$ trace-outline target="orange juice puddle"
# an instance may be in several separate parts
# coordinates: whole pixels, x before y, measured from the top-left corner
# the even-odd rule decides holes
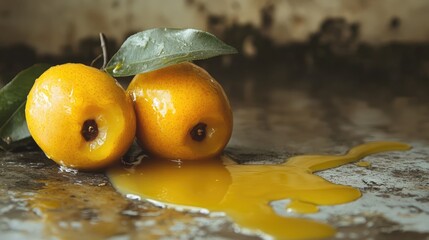
[[[282,164],[274,165],[239,165],[225,156],[214,159],[199,161],[173,161],[148,158],[143,158],[139,164],[131,167],[120,166],[109,169],[107,173],[114,187],[124,195],[135,197],[166,205],[198,208],[213,212],[223,212],[242,228],[281,239],[325,238],[335,235],[335,229],[328,224],[304,218],[278,216],[269,204],[274,200],[289,199],[290,203],[286,206],[287,211],[304,214],[315,213],[320,205],[333,205],[347,203],[358,199],[361,195],[359,190],[350,186],[334,184],[312,173],[336,167],[349,163],[355,162],[369,155],[381,152],[397,150],[402,151],[411,149],[409,145],[396,142],[371,142],[352,148],[346,155],[308,155],[292,157]]]

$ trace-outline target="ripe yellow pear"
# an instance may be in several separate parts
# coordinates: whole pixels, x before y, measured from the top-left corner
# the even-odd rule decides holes
[[[61,165],[78,169],[88,170],[102,168],[120,159],[132,143],[135,136],[136,122],[132,101],[115,79],[106,73],[98,69],[80,64],[69,63],[52,67],[42,74],[35,82],[27,98],[25,113],[29,131],[36,142],[49,158]]]
[[[136,75],[126,90],[133,100],[137,119],[137,139],[142,148],[152,155],[163,158],[189,160],[206,159],[220,154],[228,142],[232,132],[232,111],[226,95],[220,84],[203,69],[195,64],[185,62],[150,72]]]

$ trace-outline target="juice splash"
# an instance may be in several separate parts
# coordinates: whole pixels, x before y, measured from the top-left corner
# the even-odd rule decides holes
[[[225,156],[203,161],[173,161],[147,158],[143,158],[140,164],[132,167],[115,167],[108,170],[108,175],[112,183],[118,191],[125,195],[131,195],[160,203],[193,207],[205,209],[212,212],[223,212],[242,228],[270,235],[279,239],[290,238],[296,239],[332,237],[336,230],[327,224],[303,218],[278,216],[269,205],[271,201],[283,199],[291,199],[286,210],[298,213],[309,213],[318,212],[318,205],[332,205],[346,203],[358,199],[361,195],[359,190],[350,186],[346,186],[332,183],[312,173],[336,167],[349,163],[357,161],[368,155],[381,152],[397,150],[401,151],[410,149],[410,145],[394,142],[371,142],[352,148],[346,155],[308,155],[293,157],[282,164],[276,165],[241,165],[237,164]]]

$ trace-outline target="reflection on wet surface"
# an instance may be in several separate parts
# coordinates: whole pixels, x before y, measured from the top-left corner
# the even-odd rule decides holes
[[[388,238],[393,236],[423,238],[429,237],[429,231],[423,223],[429,221],[429,212],[427,208],[429,175],[429,110],[428,83],[420,79],[410,79],[405,76],[398,76],[392,79],[367,79],[351,72],[347,74],[314,73],[290,74],[284,65],[250,69],[223,69],[219,71],[208,69],[211,74],[222,83],[231,101],[234,114],[234,132],[226,151],[235,161],[245,164],[266,163],[281,163],[290,156],[306,154],[342,154],[351,147],[370,141],[399,141],[411,144],[414,149],[405,153],[385,153],[366,158],[372,167],[365,168],[350,164],[317,174],[335,183],[359,188],[364,195],[358,201],[331,210],[323,208],[316,214],[308,214],[309,218],[328,223],[337,228],[338,234],[333,238]],[[229,239],[246,239],[259,238],[236,232],[232,221],[226,217],[205,215],[200,213],[179,212],[169,209],[162,209],[146,202],[127,200],[115,191],[102,173],[74,173],[61,171],[40,152],[2,153],[0,155],[0,237],[4,239],[31,237],[45,239],[56,235],[68,239],[78,234],[101,238],[107,236],[127,236],[131,239],[173,237],[193,238],[214,237]],[[283,203],[281,208],[275,207],[277,214],[286,215]]]
[[[346,146],[350,146],[370,140],[403,139],[428,141],[429,121],[429,98],[421,89],[429,89],[429,85],[422,79],[406,79],[396,81],[375,78],[361,79],[353,75],[323,74],[302,74],[303,76],[291,76],[281,65],[259,71],[253,76],[242,76],[246,79],[242,82],[233,81],[241,76],[218,76],[223,79],[226,91],[235,93],[229,95],[232,100],[235,120],[234,133],[230,146],[241,145],[258,149],[270,149],[282,152],[298,152],[303,153],[325,151],[334,151],[341,146],[343,151]]]

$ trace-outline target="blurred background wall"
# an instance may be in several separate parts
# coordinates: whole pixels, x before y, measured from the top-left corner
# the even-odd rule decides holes
[[[15,0],[13,1],[0,1],[0,46],[9,46],[22,43],[34,48],[38,54],[60,54],[67,49],[75,50],[82,39],[97,36],[98,32],[103,32],[110,38],[120,42],[129,33],[155,27],[176,27],[181,28],[188,27],[214,31],[221,35],[223,29],[235,24],[243,26],[250,25],[278,44],[301,41],[306,41],[312,33],[318,31],[322,22],[328,18],[343,18],[346,22],[355,23],[359,29],[359,40],[374,44],[385,43],[391,41],[414,42],[425,42],[429,40],[429,1],[425,0],[357,0],[353,1],[331,0],[274,0],[270,1],[254,0],[219,0],[215,1],[203,0],[86,0],[61,1],[55,0]]]
[[[195,28],[211,32],[239,50],[239,54],[229,57],[210,59],[211,66],[237,66],[243,69],[251,69],[250,65],[257,67],[279,65],[279,69],[301,73],[310,73],[316,69],[342,71],[353,71],[369,75],[373,77],[381,75],[385,78],[398,78],[396,76],[413,74],[429,79],[429,0],[349,0],[219,0],[215,1],[201,0],[21,0],[12,1],[0,1],[0,87],[6,83],[19,71],[35,63],[44,62],[55,64],[67,62],[79,62],[88,64],[101,53],[98,32],[104,32],[108,39],[108,49],[110,57],[118,49],[127,36],[136,32],[156,27]]]

